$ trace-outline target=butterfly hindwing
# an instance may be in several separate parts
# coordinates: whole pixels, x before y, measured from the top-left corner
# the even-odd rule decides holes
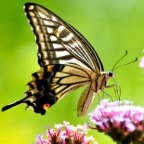
[[[56,65],[51,65],[45,66],[38,72],[37,72],[32,75],[33,77],[32,81],[28,83],[29,89],[26,93],[27,97],[28,100],[33,97],[33,101],[31,100],[29,104],[34,108],[35,112],[37,112],[43,114],[47,108],[46,106],[50,107],[51,106],[58,100],[71,91],[79,87],[89,83],[90,81],[89,75],[90,75],[89,71],[87,71],[78,66],[74,65],[68,65],[58,64],[54,64]]]
[[[32,79],[28,84],[28,91],[26,91],[25,96],[23,99],[18,101],[13,104],[6,106],[6,108],[8,108],[12,106],[16,106],[18,104],[22,103],[26,103],[28,107],[31,106],[37,114],[38,113],[45,114],[46,109],[48,108],[57,102],[58,100],[71,91],[77,88],[90,83],[90,72],[87,70],[80,67],[76,65],[71,64],[67,65],[60,64],[56,64],[54,65],[50,65],[42,67],[38,72],[32,74]]]

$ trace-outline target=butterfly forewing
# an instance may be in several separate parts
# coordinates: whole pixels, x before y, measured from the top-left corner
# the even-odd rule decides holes
[[[102,63],[101,65],[100,60],[89,43],[85,40],[83,36],[82,36],[74,29],[68,24],[66,23],[53,13],[45,8],[38,5],[32,4],[26,4],[25,7],[25,11],[36,36],[36,41],[38,45],[38,59],[40,66],[42,66],[50,64],[59,64],[73,63],[81,65],[99,73],[99,72],[102,68],[103,71]]]

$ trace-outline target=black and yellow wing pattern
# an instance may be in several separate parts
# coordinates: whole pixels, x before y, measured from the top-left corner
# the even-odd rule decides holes
[[[78,116],[84,115],[87,111],[93,99],[94,91],[92,88],[94,85],[93,81],[95,77],[97,77],[100,73],[104,71],[104,69],[100,59],[93,47],[90,44],[80,33],[69,24],[65,22],[60,18],[49,10],[39,5],[32,3],[25,3],[25,12],[31,26],[36,37],[36,42],[38,46],[38,62],[40,66],[40,70],[32,74],[32,80],[28,84],[29,89],[26,92],[24,98],[11,104],[6,106],[2,109],[3,111],[22,103],[26,103],[28,107],[31,106],[37,114],[38,113],[45,114],[47,108],[53,105],[57,101],[65,95],[71,91],[79,87],[86,85],[87,87],[82,94],[78,103]]]

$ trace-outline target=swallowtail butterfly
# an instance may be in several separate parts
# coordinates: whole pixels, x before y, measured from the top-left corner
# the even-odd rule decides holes
[[[36,42],[38,46],[38,62],[40,66],[40,70],[32,74],[32,80],[28,84],[29,89],[25,92],[25,96],[24,98],[2,108],[2,112],[6,110],[22,103],[26,103],[28,107],[32,107],[36,113],[45,114],[47,108],[51,107],[54,104],[65,95],[74,90],[82,86],[86,86],[86,88],[82,94],[79,100],[77,108],[77,112],[78,116],[85,115],[93,99],[95,93],[97,93],[107,87],[107,83],[109,79],[113,77],[113,72],[105,72],[101,61],[98,55],[94,49],[88,41],[74,28],[71,25],[64,21],[52,12],[49,10],[39,5],[32,3],[25,3],[25,11],[30,24],[36,37]]]

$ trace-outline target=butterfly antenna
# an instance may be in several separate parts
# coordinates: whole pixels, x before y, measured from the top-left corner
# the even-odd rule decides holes
[[[115,68],[118,63],[128,54],[128,51],[126,50],[124,55],[115,63],[112,69],[113,72]]]
[[[136,59],[132,61],[125,64],[123,64],[111,70],[114,71],[120,67],[128,65],[137,61],[138,59],[139,58],[134,58]]]

